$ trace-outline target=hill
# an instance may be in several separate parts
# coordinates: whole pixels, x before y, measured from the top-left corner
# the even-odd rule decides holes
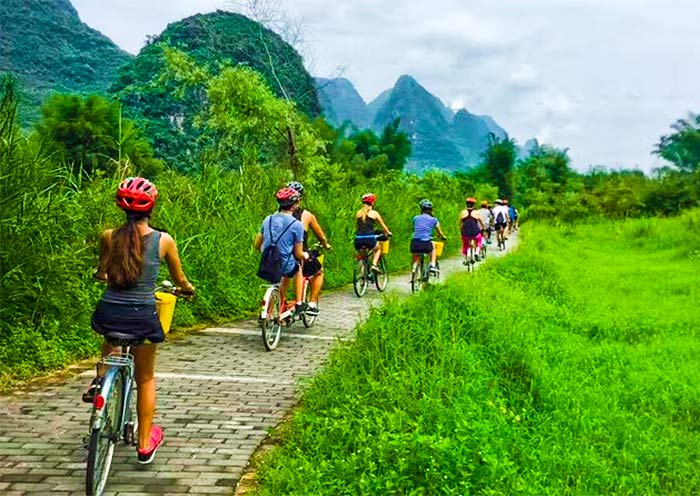
[[[0,10],[0,73],[8,72],[16,76],[21,83],[24,100],[21,109],[23,123],[28,124],[38,117],[38,110],[44,98],[52,92],[104,93],[115,79],[118,68],[130,59],[131,55],[119,48],[107,37],[83,23],[69,0],[3,0]]]
[[[202,97],[193,94],[184,103],[173,95],[173,86],[158,80],[166,63],[161,53],[163,44],[178,48],[216,75],[222,64],[243,64],[261,73],[269,86],[279,96],[288,96],[303,113],[316,117],[321,111],[313,79],[304,68],[301,56],[279,36],[256,22],[236,13],[218,11],[213,13],[195,15],[171,24],[158,36],[151,40],[136,57],[120,70],[118,81],[109,89],[122,103],[129,116],[140,120],[145,126],[159,156],[172,164],[181,164],[188,161],[196,147],[197,131],[192,124]]]
[[[351,82],[345,78],[336,78],[332,79],[320,78],[315,78],[320,103],[325,118],[332,124],[337,127],[348,121],[357,127],[362,129],[370,127],[372,122],[371,113],[366,104]]]
[[[384,91],[366,105],[349,80],[317,80],[317,85],[325,117],[336,126],[350,120],[358,128],[369,127],[378,132],[395,119],[400,118],[400,130],[408,134],[413,146],[413,153],[407,165],[408,170],[419,172],[432,168],[436,168],[454,171],[467,169],[477,164],[488,143],[488,138],[491,133],[502,139],[507,134],[491,117],[473,114],[463,108],[456,112],[444,105],[441,100],[429,92],[412,77],[405,74],[399,78],[393,88]]]

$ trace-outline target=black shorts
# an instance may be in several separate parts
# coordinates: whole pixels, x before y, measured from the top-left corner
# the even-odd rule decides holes
[[[411,253],[424,254],[429,254],[433,252],[434,246],[432,241],[428,241],[415,239],[412,239],[411,243],[410,248]]]
[[[304,277],[311,277],[318,273],[322,269],[322,265],[318,260],[319,253],[311,249],[309,252],[310,258],[304,262],[302,271]]]
[[[377,243],[377,238],[374,236],[370,237],[355,237],[354,246],[356,251],[359,251],[363,249],[367,249],[372,250],[376,247]]]
[[[502,229],[505,229],[507,225],[506,223],[496,223],[494,228],[497,232],[498,231]]]
[[[294,277],[297,273],[299,269],[299,263],[295,261],[294,268],[287,273],[283,274],[283,277],[290,278],[294,278]]]
[[[122,304],[110,303],[100,300],[93,314],[91,324],[94,331],[108,339],[110,333],[114,332],[122,335],[127,334],[133,337],[134,341],[148,341],[152,343],[162,343],[165,339],[165,335],[158,317],[155,304]]]

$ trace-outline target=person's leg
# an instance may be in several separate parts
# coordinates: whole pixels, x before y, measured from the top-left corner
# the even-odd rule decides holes
[[[433,244],[433,248],[431,252],[430,253],[430,263],[433,267],[436,265],[437,257],[437,251]]]
[[[373,249],[373,256],[372,263],[373,267],[377,267],[378,262],[381,255],[381,248],[378,242],[376,244]]]
[[[287,297],[287,292],[289,285],[289,278],[284,275],[281,279],[279,288],[281,299],[281,304],[282,303],[280,312],[286,311]]]
[[[154,375],[154,371],[156,354],[156,344],[144,344],[132,348],[132,352],[135,360],[135,368],[137,388],[137,411],[139,424],[138,427],[138,448],[144,450],[148,450],[150,446],[150,439],[156,403],[156,384]]]
[[[311,285],[311,289],[309,301],[317,304],[318,302],[324,279],[324,269],[320,269],[313,277],[310,282]]]
[[[298,269],[294,275],[293,282],[295,297],[295,304],[299,305],[303,303],[303,279],[302,270]]]

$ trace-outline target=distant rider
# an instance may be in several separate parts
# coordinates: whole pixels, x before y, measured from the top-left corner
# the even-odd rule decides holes
[[[374,208],[376,201],[376,196],[372,193],[367,193],[361,196],[362,206],[356,214],[356,230],[354,246],[357,251],[364,249],[372,250],[373,254],[371,270],[378,273],[380,270],[377,265],[381,254],[381,250],[376,238],[378,238],[375,224],[379,224],[384,235],[390,237],[392,233],[384,222],[381,216]]]
[[[460,230],[462,237],[462,253],[465,257],[464,265],[468,264],[470,260],[471,251],[471,243],[473,240],[476,244],[476,253],[474,253],[474,259],[479,260],[478,253],[481,247],[483,241],[482,232],[484,229],[484,223],[478,212],[474,209],[476,202],[475,198],[470,197],[465,200],[466,205],[466,209],[460,213]]]
[[[491,231],[493,223],[492,215],[491,211],[489,207],[488,201],[484,200],[485,201],[481,201],[481,208],[477,211],[482,220],[484,224],[484,230],[483,234],[485,235],[487,244],[491,244],[490,237],[491,239]]]
[[[310,256],[303,250],[304,230],[302,223],[293,217],[293,213],[299,207],[300,196],[298,192],[291,188],[286,187],[279,190],[275,196],[279,207],[277,212],[266,217],[262,223],[260,230],[257,234],[254,243],[255,250],[263,251],[275,241],[282,261],[282,272],[283,276],[280,282],[280,293],[284,299],[285,297],[289,281],[293,280],[295,299],[295,315],[299,315],[307,311],[307,306],[303,301],[303,279],[300,264]]]
[[[312,316],[319,315],[318,305],[319,297],[324,279],[324,271],[322,266],[317,259],[318,254],[309,252],[311,256],[308,261],[304,263],[302,268],[303,276],[307,277],[311,277],[310,287],[311,291],[306,313]],[[308,230],[312,230],[317,239],[326,250],[330,250],[331,246],[328,242],[325,234],[319,224],[315,215],[300,206],[293,212],[293,216],[302,223],[304,230],[303,250],[308,252]],[[304,188],[301,182],[295,181],[291,181],[286,186],[295,190],[299,193],[301,200],[304,196]]]
[[[446,238],[440,226],[438,219],[433,216],[433,203],[426,199],[422,199],[419,204],[421,211],[421,215],[416,215],[413,219],[413,234],[410,247],[410,250],[414,258],[415,263],[418,254],[430,254],[430,261],[429,270],[435,273],[436,269],[437,253],[432,238],[432,233],[434,228],[442,239]]]

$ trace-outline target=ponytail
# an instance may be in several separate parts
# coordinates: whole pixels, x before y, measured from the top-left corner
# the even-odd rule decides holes
[[[145,243],[135,223],[145,216],[141,213],[137,215],[127,211],[127,223],[113,232],[111,247],[106,265],[106,270],[110,286],[120,289],[127,289],[136,286],[142,270],[145,248]]]

